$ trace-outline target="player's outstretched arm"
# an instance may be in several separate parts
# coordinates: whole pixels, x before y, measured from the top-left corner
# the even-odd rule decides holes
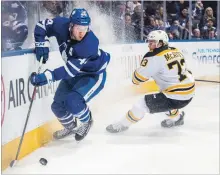
[[[81,71],[82,68],[85,64],[87,60],[85,59],[72,59],[71,61],[67,61],[67,62],[65,65],[55,69],[53,71],[48,69],[43,72],[44,73],[38,74],[37,74],[34,72],[31,74],[30,79],[31,84],[35,86],[41,86],[52,83],[53,82],[58,81],[62,79],[68,79],[74,77],[78,74],[82,74],[86,73]]]

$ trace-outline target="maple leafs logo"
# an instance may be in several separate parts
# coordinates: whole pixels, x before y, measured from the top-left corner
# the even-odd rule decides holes
[[[88,16],[86,11],[82,11],[81,13],[81,17],[87,17]]]

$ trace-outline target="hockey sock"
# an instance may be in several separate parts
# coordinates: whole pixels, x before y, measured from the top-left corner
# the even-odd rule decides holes
[[[81,122],[88,122],[90,120],[91,116],[90,115],[90,111],[87,105],[86,108],[82,110],[82,111],[75,115],[74,116],[78,118]]]
[[[62,125],[66,128],[71,128],[71,127],[73,124],[74,118],[72,114],[68,112],[67,111],[66,115],[65,115],[62,117],[58,118],[58,119]]]
[[[149,112],[149,111],[145,103],[145,102],[144,98],[142,98],[134,104],[132,108],[132,109],[127,112],[126,117],[122,122],[125,126],[129,126],[134,123],[136,123],[143,118],[146,113]]]
[[[178,109],[174,109],[174,110],[167,111],[169,112],[165,114],[170,118],[168,119],[170,119],[174,121],[175,121],[179,120],[180,116],[179,114],[179,110]]]

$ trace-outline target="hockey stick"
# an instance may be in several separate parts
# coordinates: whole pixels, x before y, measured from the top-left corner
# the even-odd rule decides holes
[[[29,118],[30,114],[34,99],[36,94],[37,86],[35,86],[32,94],[31,101],[29,107],[27,116],[24,127],[21,138],[19,144],[15,159],[11,161],[10,166],[11,167],[13,167],[17,161],[18,157],[20,152],[21,146],[22,145],[25,132]],[[41,70],[42,66],[43,58],[43,56],[40,61],[40,62],[39,66],[38,71],[37,73],[39,74]]]
[[[220,83],[219,81],[206,80],[199,79],[195,79],[195,81],[202,82],[217,83]]]

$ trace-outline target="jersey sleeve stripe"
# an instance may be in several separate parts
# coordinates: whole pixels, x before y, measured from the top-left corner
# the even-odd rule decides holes
[[[147,78],[146,78],[138,73],[136,70],[134,73],[136,77],[142,81],[147,81],[149,79]]]
[[[133,75],[132,82],[134,84],[139,85],[139,83],[134,77]]]
[[[139,84],[140,82],[144,82],[149,79],[145,78],[139,74],[135,71],[133,75],[133,80],[132,81],[136,83],[134,84]]]
[[[45,30],[46,32],[46,28],[45,25],[41,24],[42,23],[37,23],[37,27],[38,26]]]
[[[133,81],[139,84],[140,83],[145,82],[137,78],[135,74],[133,74]]]
[[[139,84],[140,82],[144,82],[142,81],[135,76],[135,74],[133,74],[133,82],[135,82]]]
[[[74,69],[78,72],[80,72],[80,69],[73,64],[72,65],[71,61],[67,61],[67,65],[68,64]]]
[[[64,68],[66,72],[67,72],[70,77],[74,77],[74,76],[66,65],[64,63]]]

